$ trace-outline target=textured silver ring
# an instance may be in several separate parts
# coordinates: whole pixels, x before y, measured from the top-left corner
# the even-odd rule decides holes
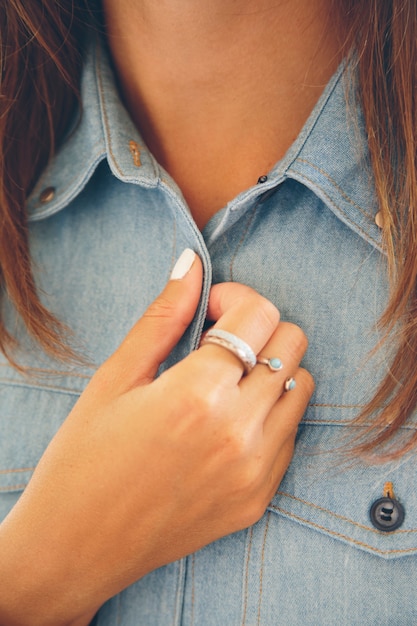
[[[283,364],[281,360],[277,357],[268,358],[260,356],[258,356],[257,359],[257,363],[267,365],[270,370],[274,372],[275,372],[279,371],[283,369]]]
[[[214,344],[223,347],[236,356],[241,362],[244,368],[244,373],[247,374],[252,370],[256,363],[256,355],[247,343],[235,335],[226,331],[212,327],[205,335],[201,342],[201,346],[208,344]]]

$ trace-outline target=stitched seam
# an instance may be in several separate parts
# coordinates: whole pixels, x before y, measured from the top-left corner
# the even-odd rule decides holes
[[[358,429],[368,427],[371,423],[367,421],[362,424],[353,424],[351,419],[332,419],[327,417],[322,419],[305,418],[302,420],[302,424],[321,425],[321,426],[328,425],[342,426],[346,425],[352,428]],[[417,430],[417,424],[413,423],[404,423],[400,428],[400,430]]]
[[[353,228],[358,230],[363,236],[366,241],[370,241],[374,243],[377,248],[381,249],[380,242],[375,239],[354,221],[347,216],[345,212],[340,209],[340,208],[326,192],[321,188],[321,192],[331,205],[335,208],[337,212],[342,212],[346,220]],[[308,176],[303,175],[303,180],[309,182],[313,186],[315,185],[314,181],[307,177]]]
[[[307,524],[319,530],[325,531],[327,533],[331,535],[347,541],[356,545],[364,547],[374,552],[383,555],[394,554],[404,554],[409,553],[416,552],[417,548],[400,549],[392,550],[381,550],[370,545],[352,538],[341,533],[336,532],[326,528],[320,525],[309,521],[301,517],[291,513],[279,507],[272,507],[280,512],[296,520]]]
[[[321,419],[317,419],[305,418],[302,423],[308,423],[315,424],[319,425],[328,423],[337,425],[340,424],[345,424],[354,426],[352,423],[352,419],[333,419],[329,418]],[[364,427],[367,425],[365,424],[362,426]],[[360,426],[356,426],[354,427],[358,427]]]
[[[0,383],[6,383],[13,386],[37,389],[42,389],[48,391],[55,391],[61,393],[67,393],[79,396],[82,390],[49,385],[41,384],[37,384],[34,382],[28,383],[20,382],[15,380],[4,378],[0,378]]]
[[[253,527],[251,527],[249,531],[249,543],[246,556],[245,568],[244,589],[244,601],[242,621],[242,626],[245,626],[246,622],[247,611],[248,603],[248,595],[249,573],[249,563],[253,540]]]
[[[171,272],[177,260],[175,253],[176,248],[177,244],[177,221],[176,217],[174,217],[173,222],[173,233],[172,237],[173,237],[171,260]]]
[[[360,528],[377,535],[381,533],[377,530],[354,521],[344,516],[335,513],[325,508],[310,502],[304,500],[295,496],[284,492],[278,491],[277,494],[291,499],[326,513],[337,519],[344,521],[356,527]],[[417,529],[412,529],[404,530],[398,529],[390,534],[409,534],[416,533]],[[274,505],[271,505],[271,508],[274,508]]]
[[[117,613],[116,620],[117,618],[116,626],[121,626],[122,622],[121,601],[121,594],[119,593],[117,597]]]
[[[345,419],[335,419],[333,420],[329,418],[319,419],[306,418],[301,421],[302,424],[321,425],[323,426],[327,424],[338,426],[337,425],[343,426],[346,425],[356,429],[364,428],[372,424],[369,422],[365,422],[362,424],[353,424],[351,419],[343,420]],[[417,430],[417,424],[413,423],[404,423],[400,428],[400,430]]]
[[[271,513],[269,511],[267,518],[263,537],[263,541],[261,557],[261,564],[259,584],[259,598],[258,609],[257,622],[258,626],[262,625],[261,624],[261,609],[263,593],[263,581],[264,567],[266,544],[266,540],[268,532],[271,517]]]
[[[37,368],[29,368],[31,372],[38,372],[44,374],[50,374],[62,377],[69,377],[85,379],[90,379],[91,375],[76,372],[64,371],[35,367]],[[9,368],[11,367],[8,364],[4,363],[0,363],[0,367]]]
[[[248,218],[246,226],[242,235],[235,248],[235,250],[231,258],[229,267],[230,277],[231,281],[235,280],[233,279],[233,269],[235,260],[239,250],[247,236],[250,228],[253,222],[257,209],[259,203],[259,199],[258,202],[254,206]]]
[[[302,158],[298,158],[297,161],[308,165],[317,171],[321,174],[324,175],[327,180],[330,181],[339,192],[345,200],[354,207],[358,209],[366,218],[371,219],[374,217],[371,214],[365,211],[361,206],[357,204],[350,198],[330,175],[325,171],[317,166],[306,159]]]
[[[63,198],[65,202],[65,196],[68,196],[68,190],[72,189],[74,181],[78,181],[80,179],[80,175],[78,174],[72,176],[65,186],[59,188],[61,203]],[[91,148],[94,152],[94,156],[89,159],[89,165],[97,160],[102,154],[102,150],[97,150],[98,147],[101,148],[101,141],[96,141]],[[49,171],[46,171],[46,175],[39,180],[36,186],[37,190],[42,188],[48,184],[48,179],[50,179],[50,175]],[[31,216],[38,216],[39,213],[45,211],[45,206],[40,204],[36,203],[30,215]]]
[[[195,610],[195,555],[194,552],[191,556],[191,607],[190,626],[194,626]]]
[[[307,406],[311,407],[326,408],[336,408],[341,409],[352,408],[356,409],[361,408],[366,405],[360,404],[347,404],[347,405],[319,403],[311,403]]]
[[[7,492],[15,490],[20,490],[25,488],[27,484],[28,483],[24,483],[24,484],[11,485],[7,487],[0,487],[0,492]]]
[[[98,62],[96,65],[96,71],[98,87],[100,95],[100,99],[101,109],[106,130],[106,134],[108,141],[108,149],[111,156],[112,156],[113,162],[120,176],[124,176],[122,170],[121,170],[113,152],[112,145],[112,140],[107,112],[105,105],[103,84],[102,80],[101,71],[101,59],[99,58],[101,54],[100,48],[98,46],[97,54],[97,58]]]
[[[172,613],[172,626],[179,626],[182,622],[184,607],[185,590],[186,578],[188,566],[188,557],[186,557],[177,562],[176,571],[176,579],[175,602],[175,609]]]
[[[32,471],[34,471],[35,467],[28,467],[30,468],[26,468],[8,469],[0,470],[0,475],[3,475],[17,473]]]

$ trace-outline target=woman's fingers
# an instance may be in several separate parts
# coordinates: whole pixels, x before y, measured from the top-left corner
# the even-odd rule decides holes
[[[257,364],[250,374],[242,379],[240,386],[246,397],[246,402],[253,402],[268,412],[283,393],[286,380],[294,376],[306,351],[308,344],[307,338],[302,330],[294,324],[281,321],[271,338],[262,349],[258,356],[268,360],[273,359],[272,364],[278,367],[281,362],[281,368],[276,371],[271,370],[267,364]]]
[[[161,362],[165,360],[170,352],[177,343],[194,316],[200,297],[202,281],[202,268],[201,261],[192,250],[186,249],[179,258],[172,272],[171,277],[164,289],[128,334],[120,346],[99,371],[104,386],[112,388],[119,393],[126,391],[137,385],[149,383],[154,377]],[[106,385],[108,378],[110,384]]]
[[[310,373],[303,368],[299,368],[294,376],[296,387],[292,390],[283,394],[269,413],[264,423],[264,445],[266,466],[270,465],[271,491],[269,498],[273,496],[281,481],[291,459],[298,427],[307,407],[314,390],[314,381]]]
[[[115,352],[100,369],[95,383],[102,381],[104,388],[120,393],[128,390],[135,386],[148,383],[152,381],[161,362],[165,360],[182,335],[194,316],[200,298],[202,279],[202,267],[200,259],[188,248],[179,259],[171,277],[165,288],[135,325]],[[268,340],[278,324],[279,312],[273,304],[250,288],[236,283],[223,283],[214,286],[211,291],[209,302],[209,317],[218,320],[216,326],[232,333],[246,341],[256,353]],[[237,383],[242,373],[242,365],[236,357],[222,348],[210,345],[207,352],[207,368],[221,378],[231,376],[231,382]]]
[[[235,334],[249,344],[256,353],[262,348],[269,339],[279,322],[279,311],[272,303],[249,287],[236,283],[221,283],[213,286],[211,290],[207,314],[208,319],[216,321],[215,327]]]
[[[304,414],[314,390],[314,382],[310,373],[303,368],[299,368],[294,374],[294,378],[296,385],[294,389],[283,393],[268,414],[264,422],[264,435],[267,445],[271,448],[272,459],[277,449],[277,442],[284,441],[289,437],[295,437],[299,423]]]
[[[261,349],[270,338],[279,323],[279,311],[271,302],[248,287],[237,283],[222,283],[213,286],[211,290],[207,315],[209,319],[217,320],[212,328],[218,330],[233,334],[240,340],[246,343],[255,354]],[[214,381],[217,377],[225,384],[235,384],[240,380],[244,368],[241,361],[230,351],[221,346],[209,343],[202,346],[207,359],[208,376]]]

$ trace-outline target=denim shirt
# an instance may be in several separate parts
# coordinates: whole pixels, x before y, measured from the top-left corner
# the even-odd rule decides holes
[[[37,184],[28,202],[31,247],[37,283],[45,304],[73,330],[75,343],[90,361],[86,366],[61,366],[30,342],[9,303],[5,303],[6,324],[21,339],[20,362],[37,370],[33,375],[22,375],[0,360],[0,520],[18,500],[43,452],[96,369],[110,355],[166,282],[175,261],[185,247],[194,248],[204,263],[204,285],[198,312],[185,335],[162,367],[167,368],[197,347],[204,322],[210,284],[232,280],[250,285],[277,305],[283,318],[300,325],[309,337],[309,348],[303,363],[315,377],[316,389],[299,429],[294,459],[263,518],[251,528],[222,539],[188,557],[153,572],[106,603],[97,616],[97,626],[261,626],[417,625],[417,471],[413,454],[396,461],[372,465],[356,460],[343,464],[336,449],[347,444],[350,422],[371,396],[389,364],[385,351],[369,356],[379,338],[375,325],[387,302],[386,260],[381,248],[381,232],[375,221],[377,209],[361,114],[349,96],[342,67],[331,80],[296,141],[275,168],[220,210],[200,233],[178,187],[148,151],[120,101],[106,54],[99,46],[87,56],[82,81],[83,114]],[[394,532],[381,532],[371,522],[369,511],[389,480],[406,513],[403,524]],[[403,428],[416,429],[415,417]]]

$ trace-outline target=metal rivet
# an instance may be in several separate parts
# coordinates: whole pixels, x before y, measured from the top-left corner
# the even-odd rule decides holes
[[[54,199],[56,190],[55,187],[50,186],[42,190],[39,197],[39,201],[43,204],[50,202]]]
[[[136,167],[140,167],[141,165],[140,148],[137,142],[136,142],[132,140],[129,143],[129,148],[132,155],[134,164]]]
[[[269,178],[265,175],[263,175],[259,177],[257,183],[260,184],[265,183],[268,179]]]
[[[380,210],[379,212],[377,212],[374,219],[376,224],[379,228],[383,228],[383,222],[384,224],[382,213]]]

